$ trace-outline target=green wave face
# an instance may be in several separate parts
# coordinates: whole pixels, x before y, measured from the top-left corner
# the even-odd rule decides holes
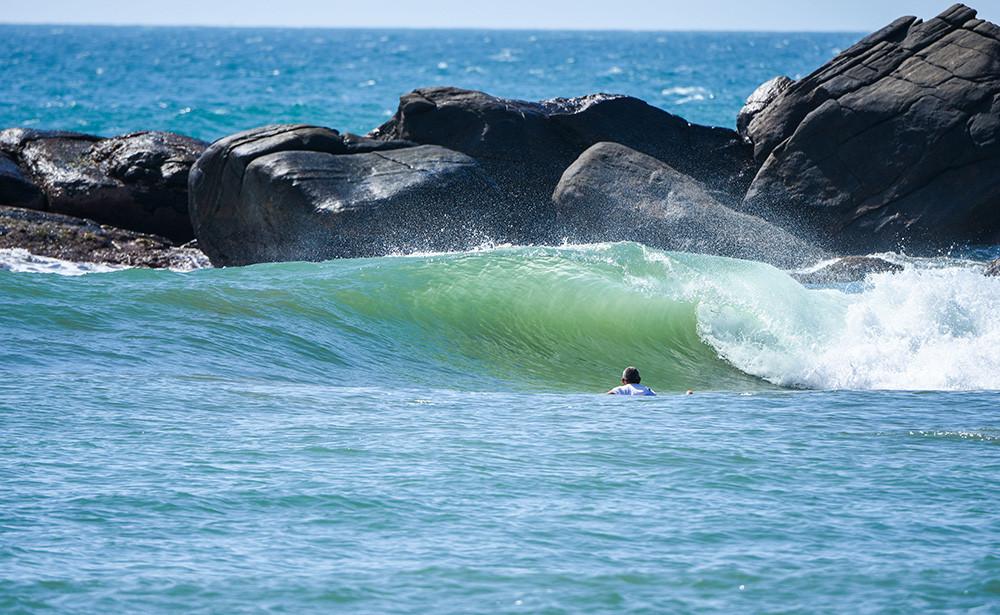
[[[978,271],[940,267],[871,276],[860,291],[806,288],[770,265],[718,257],[657,251],[634,243],[501,249],[464,253],[268,265],[187,273],[133,270],[72,277],[0,272],[0,324],[11,339],[0,351],[0,363],[16,367],[147,373],[151,370],[203,377],[261,378],[342,386],[434,387],[473,391],[601,392],[616,384],[625,365],[639,366],[645,384],[662,391],[693,389],[750,390],[777,386],[819,388],[997,388],[996,373],[1000,373],[1000,317],[992,307],[1000,300],[1000,280],[984,279]]]
[[[559,391],[601,391],[616,385],[622,369],[629,364],[639,366],[646,383],[660,389],[760,387],[762,382],[733,368],[699,337],[697,298],[688,291],[705,275],[730,271],[738,275],[764,266],[719,259],[689,259],[648,250],[636,244],[615,244],[580,248],[523,248],[467,254],[381,259],[360,264],[353,275],[323,289],[332,303],[340,307],[354,326],[367,327],[383,341],[371,349],[374,356],[382,349],[432,365],[441,372],[442,385],[467,389],[500,386]],[[762,274],[781,274],[773,269]]]

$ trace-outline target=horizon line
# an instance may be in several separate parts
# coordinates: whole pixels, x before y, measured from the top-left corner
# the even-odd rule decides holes
[[[597,32],[620,33],[697,33],[744,34],[867,34],[865,30],[781,29],[770,30],[742,29],[706,29],[696,28],[674,29],[630,28],[593,28],[571,27],[515,27],[495,28],[480,26],[418,26],[358,25],[336,26],[296,25],[220,24],[167,23],[163,24],[91,22],[60,23],[56,22],[0,22],[0,26],[68,28],[86,28],[91,27],[114,28],[181,28],[204,29],[256,29],[333,30],[391,30],[414,31],[464,31],[487,32]]]

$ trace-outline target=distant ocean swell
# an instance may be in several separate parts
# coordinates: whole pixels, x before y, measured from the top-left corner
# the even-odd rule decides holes
[[[1,256],[0,295],[0,323],[11,340],[0,353],[6,365],[34,364],[38,369],[113,369],[119,372],[157,370],[198,377],[250,377],[342,385],[377,381],[389,387],[439,387],[470,391],[595,391],[614,379],[616,370],[627,364],[640,365],[646,382],[658,389],[752,390],[766,388],[967,390],[1000,388],[1000,280],[983,277],[975,263],[944,259],[922,260],[896,258],[907,266],[903,273],[870,275],[864,283],[830,288],[805,288],[784,272],[764,264],[717,257],[657,251],[638,244],[623,243],[551,248],[504,248],[462,253],[270,265],[190,272],[98,269],[83,278],[22,273],[36,271],[78,274],[88,270],[8,252]]]

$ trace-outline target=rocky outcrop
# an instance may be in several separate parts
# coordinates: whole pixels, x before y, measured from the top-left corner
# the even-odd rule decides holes
[[[1000,277],[1000,257],[987,265],[984,272],[986,276],[996,276]]]
[[[778,76],[760,85],[747,99],[737,118],[737,131],[747,143],[752,143],[752,139],[749,133],[749,127],[753,119],[757,116],[781,94],[795,83],[794,81],[786,76]]]
[[[1000,242],[1000,27],[976,18],[976,11],[958,4],[939,16],[926,22],[906,16],[857,43],[815,72],[791,85],[752,117],[745,129],[761,167],[747,194],[745,208],[812,232],[814,237],[843,252],[866,252],[903,247],[913,254],[927,253],[956,242]]]
[[[521,216],[520,226],[532,235],[525,240],[540,241],[551,220],[550,196],[565,169],[588,147],[602,141],[615,141],[658,159],[703,183],[722,201],[739,201],[744,193],[754,170],[749,147],[732,130],[692,125],[683,119],[628,96],[598,94],[577,98],[530,102],[499,98],[480,92],[447,87],[419,89],[403,96],[394,117],[371,134],[380,139],[406,139],[422,144],[439,145],[473,156],[510,196]]]
[[[130,230],[163,235],[175,241],[186,241],[194,237],[187,212],[187,176],[190,168],[207,144],[184,136],[162,132],[139,132],[106,139],[78,133],[10,129],[0,132],[0,147],[16,164],[21,175],[43,198],[31,197],[0,180],[0,202],[86,218]]]
[[[138,233],[99,224],[91,220],[20,208],[0,206],[0,249],[20,248],[37,255],[77,262],[88,262],[137,267],[182,269],[186,270],[209,266],[208,259],[194,247],[176,247],[170,240],[158,236]]]
[[[867,275],[878,273],[897,273],[903,271],[904,267],[877,257],[857,256],[851,256],[839,259],[814,271],[806,273],[794,273],[793,277],[803,284],[838,284],[864,280]]]
[[[300,125],[267,126],[225,138],[211,145],[192,170],[190,180],[190,212],[202,248],[215,265],[239,265],[257,262],[372,256],[419,250],[459,249],[476,245],[487,239],[501,239],[512,225],[497,188],[470,156],[435,146],[418,146],[402,141],[385,142],[340,134],[332,129]]]
[[[553,195],[558,214],[559,230],[571,241],[585,242],[604,241],[634,241],[663,249],[712,254],[769,262],[784,267],[798,266],[821,259],[821,253],[783,230],[755,217],[734,211],[720,204],[699,182],[652,157],[615,143],[599,143],[585,151],[564,173]]]

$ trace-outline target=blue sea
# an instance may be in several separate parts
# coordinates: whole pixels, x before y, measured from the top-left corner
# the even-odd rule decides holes
[[[184,271],[121,269],[56,261],[8,249],[0,257],[0,612],[305,613],[816,613],[1000,612],[1000,278],[982,277],[983,263],[1000,249],[983,245],[929,258],[882,254],[905,268],[846,285],[802,286],[786,272],[764,264],[618,243],[546,247],[488,246],[469,252]],[[68,129],[107,135],[143,129],[167,129],[209,140],[269,122],[308,122],[363,134],[389,117],[400,95],[418,86],[449,84],[527,100],[612,91],[630,94],[698,123],[731,126],[745,96],[775,74],[804,75],[859,38],[860,34],[417,31],[56,27],[0,26],[0,125]],[[626,365],[637,365],[656,398],[626,399],[604,396]]]

